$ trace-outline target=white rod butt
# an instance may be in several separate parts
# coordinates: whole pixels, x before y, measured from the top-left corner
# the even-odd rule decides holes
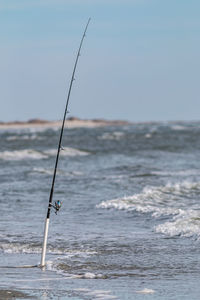
[[[49,223],[49,218],[47,218],[45,223],[44,234],[43,244],[42,248],[41,263],[41,267],[44,267],[45,265],[45,258],[46,254],[47,240],[48,235]]]

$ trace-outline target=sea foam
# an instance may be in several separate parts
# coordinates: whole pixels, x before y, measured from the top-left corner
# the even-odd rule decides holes
[[[179,236],[190,237],[195,236],[200,237],[200,210],[193,210],[189,209],[191,210],[186,210],[179,214],[175,216],[174,216],[172,220],[168,222],[166,222],[155,227],[155,231],[158,233],[161,233],[171,237],[175,236]]]
[[[35,134],[31,134],[33,135],[15,135],[9,136],[5,139],[8,141],[28,140],[42,140],[43,138]]]
[[[31,149],[22,149],[24,150],[5,151],[0,152],[0,159],[5,160],[16,161],[26,159],[47,159],[47,158],[52,156],[56,156],[57,152],[57,149],[51,149],[43,151],[38,151]],[[72,148],[66,147],[68,148],[64,148],[60,153],[61,153],[61,156],[82,156],[89,155],[90,153],[85,151],[77,150],[79,149]]]
[[[189,209],[187,199],[193,195],[199,194],[200,190],[200,182],[192,182],[184,181],[184,182],[157,187],[145,187],[142,192],[128,197],[119,198],[102,202],[96,206],[98,208],[123,210],[128,212],[133,211],[141,213],[151,213],[152,216],[156,218],[167,215],[170,220],[162,224],[160,224],[155,227],[155,231],[169,236],[200,236],[200,210],[195,203],[193,205],[191,200]]]
[[[144,213],[152,213],[155,218],[162,215],[168,215],[172,214],[173,215],[177,214],[181,212],[182,208],[177,205],[177,199],[188,193],[193,189],[196,188],[200,189],[200,183],[196,183],[182,182],[184,183],[170,184],[165,185],[167,186],[151,187],[145,187],[141,193],[130,196],[101,202],[96,208],[104,208],[108,209],[112,208],[120,210],[132,211],[136,211]]]
[[[119,131],[120,132],[116,131],[111,133],[110,132],[106,132],[102,134],[102,135],[98,137],[98,139],[105,140],[120,140],[124,135],[124,133]]]
[[[155,290],[146,288],[142,289],[144,290],[137,291],[137,293],[142,294],[151,294],[155,293]]]
[[[26,159],[42,159],[47,158],[47,155],[46,155],[41,152],[35,150],[29,149],[24,149],[24,150],[6,151],[0,152],[0,159],[7,160],[14,160],[14,161]]]
[[[38,246],[38,244],[25,243],[13,242],[1,242],[0,245],[0,251],[4,253],[19,253],[32,254],[36,254],[41,253],[41,246]],[[86,258],[86,257],[97,254],[97,252],[89,249],[69,249],[64,247],[62,248],[49,246],[47,250],[47,253],[51,254],[64,255],[68,258],[71,258],[75,256],[82,257]]]
[[[62,149],[60,153],[63,156],[85,156],[91,154],[88,152],[84,151],[69,147],[66,147],[62,148]],[[57,149],[52,149],[44,151],[44,153],[50,156],[55,156],[57,153]]]

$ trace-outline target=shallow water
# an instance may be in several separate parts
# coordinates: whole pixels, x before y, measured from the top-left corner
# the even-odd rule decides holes
[[[143,123],[126,126],[94,128],[65,129],[63,144],[56,181],[54,200],[60,199],[63,203],[62,208],[57,217],[52,210],[50,225],[47,255],[47,265],[45,271],[38,268],[12,268],[20,266],[39,264],[40,260],[44,221],[46,214],[58,140],[59,130],[44,129],[0,130],[0,201],[1,207],[0,230],[0,289],[24,292],[35,299],[182,299],[199,299],[200,287],[199,283],[200,213],[200,122],[175,122],[173,123]]]

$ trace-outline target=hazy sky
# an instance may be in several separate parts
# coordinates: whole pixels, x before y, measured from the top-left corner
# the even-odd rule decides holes
[[[46,0],[0,0],[0,36],[1,40],[0,75],[0,120],[25,120],[36,117],[46,119],[54,120],[62,118],[66,97],[75,57],[82,33],[88,18],[92,18],[83,47],[70,100],[70,115],[85,118],[127,119],[133,121],[168,120],[195,120],[200,119],[199,115],[200,103],[199,99],[200,89],[200,0]]]

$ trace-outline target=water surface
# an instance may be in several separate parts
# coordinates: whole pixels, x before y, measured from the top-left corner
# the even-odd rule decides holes
[[[0,230],[0,259],[1,289],[23,292],[36,299],[194,299],[199,299],[200,287],[199,273],[200,267],[199,258],[200,238],[200,122],[175,122],[173,123],[141,123],[131,125],[95,128],[78,128],[65,130],[63,144],[56,181],[54,199],[63,201],[62,209],[56,216],[52,210],[50,225],[47,254],[47,266],[45,271],[38,268],[28,269],[11,267],[40,263],[40,259],[44,225],[54,165],[59,133],[59,129],[36,129],[0,130],[0,201],[1,207]]]

